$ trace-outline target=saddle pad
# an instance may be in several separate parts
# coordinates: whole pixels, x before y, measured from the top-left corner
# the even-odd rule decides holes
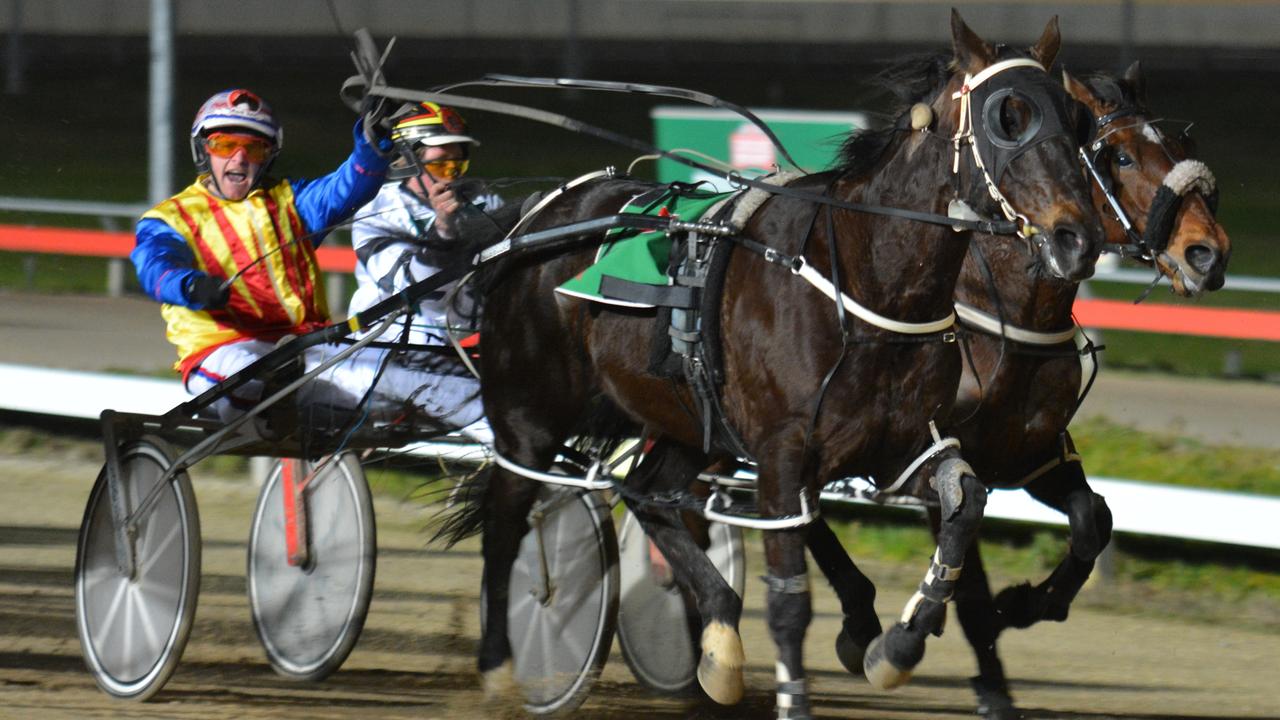
[[[672,239],[663,231],[640,231],[629,228],[616,228],[606,233],[607,242],[598,251],[595,263],[556,289],[557,293],[606,303],[631,307],[653,307],[653,305],[607,297],[601,294],[601,281],[605,275],[635,283],[665,286],[671,284],[668,274],[669,261]],[[639,213],[664,217],[674,216],[686,221],[698,221],[711,207],[733,193],[714,193],[684,188],[668,188],[655,202],[651,195],[634,199],[623,208],[622,212]]]

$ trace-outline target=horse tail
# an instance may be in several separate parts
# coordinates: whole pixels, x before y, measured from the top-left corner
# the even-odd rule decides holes
[[[628,417],[612,400],[602,395],[597,395],[589,401],[587,411],[577,424],[573,436],[572,449],[593,458],[610,458],[624,442],[635,437],[638,429],[636,423]]]
[[[487,507],[487,501],[494,464],[486,464],[478,470],[462,478],[454,487],[450,493],[444,509],[437,514],[431,523],[435,530],[429,542],[443,541],[446,547],[451,547],[462,540],[480,533],[483,528]]]

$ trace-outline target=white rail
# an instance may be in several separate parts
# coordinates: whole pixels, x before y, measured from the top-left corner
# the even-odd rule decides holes
[[[1114,517],[1115,531],[1280,550],[1280,497],[1179,487],[1104,477],[1089,477],[1092,488],[1105,497]],[[189,398],[178,381],[51,369],[0,363],[0,410],[71,418],[96,419],[104,408],[159,415]],[[1019,491],[995,491],[988,501],[986,515],[990,518],[1064,526],[1066,518]],[[478,448],[454,443],[424,443],[406,451],[413,454],[456,459],[475,459],[483,456]],[[824,493],[825,502],[867,502],[837,498]]]

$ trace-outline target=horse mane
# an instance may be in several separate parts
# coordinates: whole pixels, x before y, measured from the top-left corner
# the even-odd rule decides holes
[[[896,119],[892,125],[879,129],[855,130],[848,135],[842,144],[836,169],[850,175],[859,175],[871,169],[888,149],[896,135],[906,127],[906,111],[917,102],[929,102],[947,82],[952,71],[952,54],[948,52],[911,55],[881,70],[870,81],[873,87],[886,91],[897,101],[891,113]]]

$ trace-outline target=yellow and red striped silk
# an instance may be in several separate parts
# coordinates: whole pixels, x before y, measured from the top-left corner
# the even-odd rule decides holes
[[[314,250],[298,215],[291,186],[286,179],[253,191],[243,200],[234,202],[216,198],[203,186],[203,177],[184,190],[147,212],[143,217],[161,220],[184,238],[194,254],[197,268],[214,278],[227,279],[266,255],[233,283],[227,307],[217,310],[195,310],[166,303],[161,310],[167,324],[167,338],[177,347],[179,360],[175,367],[185,375],[218,346],[250,337],[273,342],[288,334],[302,334],[328,323],[329,316]]]

